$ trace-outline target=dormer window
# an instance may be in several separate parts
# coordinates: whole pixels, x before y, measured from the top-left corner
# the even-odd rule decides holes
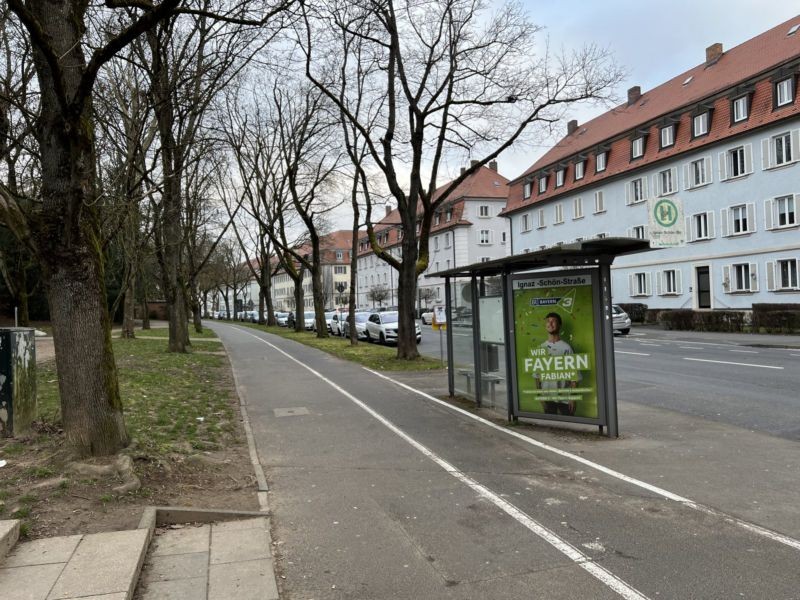
[[[793,103],[794,99],[794,77],[788,77],[775,83],[775,107],[781,107]]]
[[[607,159],[608,151],[603,151],[596,154],[596,173],[602,172],[606,170],[607,163]]]
[[[447,209],[445,213],[445,220],[446,222],[450,222],[452,218],[452,209]]]
[[[634,159],[640,158],[644,155],[645,141],[644,136],[640,136],[632,140],[631,149],[631,158]]]
[[[523,185],[523,199],[527,199],[531,197],[532,191],[532,182],[528,181],[526,181]]]
[[[732,100],[732,122],[737,123],[742,122],[747,120],[749,115],[749,95],[745,95]]]
[[[540,194],[545,193],[547,189],[547,179],[548,179],[546,175],[542,175],[539,179],[538,190]]]
[[[440,223],[440,219],[441,217],[440,213],[436,213],[434,216],[434,226],[438,226]]]
[[[705,111],[694,116],[692,121],[693,125],[692,133],[694,138],[700,137],[709,134],[710,115],[709,111]]]
[[[565,181],[565,170],[566,169],[562,168],[556,171],[556,178],[555,187],[557,188],[563,186]]]
[[[670,147],[674,145],[675,141],[675,124],[671,124],[661,128],[660,133],[660,143],[662,149]]]
[[[586,160],[580,160],[575,163],[574,170],[574,177],[575,181],[583,179],[585,171],[585,166]]]

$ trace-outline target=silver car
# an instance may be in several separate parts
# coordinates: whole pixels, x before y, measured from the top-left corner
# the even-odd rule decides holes
[[[631,320],[628,314],[618,305],[612,305],[613,328],[614,332],[619,332],[623,335],[627,335],[630,331],[631,327]]]

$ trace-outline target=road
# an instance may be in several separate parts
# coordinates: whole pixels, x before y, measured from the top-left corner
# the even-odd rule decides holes
[[[634,328],[629,336],[615,336],[618,396],[620,400],[664,408],[794,440],[800,440],[800,348],[773,348],[746,346],[718,336],[712,342],[693,332],[680,333]],[[456,363],[472,364],[472,328],[454,328],[454,349]],[[439,358],[438,333],[423,325],[423,341],[419,347],[422,354]]]
[[[374,373],[289,340],[235,326],[214,324],[230,355],[239,390],[247,407],[259,457],[267,474],[273,533],[283,599],[575,599],[798,598],[800,540],[778,537],[682,498],[593,467],[573,454],[553,452],[510,429],[497,426],[387,380],[385,374]]]

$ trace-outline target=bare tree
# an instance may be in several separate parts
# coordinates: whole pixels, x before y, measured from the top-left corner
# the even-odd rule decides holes
[[[570,55],[552,56],[546,48],[539,53],[533,39],[538,30],[516,4],[506,4],[487,14],[488,5],[480,0],[454,0],[420,3],[407,0],[377,0],[367,3],[354,3],[343,0],[327,0],[303,7],[305,26],[299,37],[306,61],[306,75],[364,138],[373,167],[383,176],[384,184],[396,202],[404,233],[401,258],[396,258],[380,245],[372,228],[370,190],[364,187],[368,233],[373,252],[398,271],[399,330],[398,357],[408,359],[418,357],[413,310],[418,276],[428,268],[429,254],[428,242],[433,215],[462,182],[517,141],[531,125],[545,129],[561,118],[565,107],[582,100],[603,100],[623,75],[605,51],[590,46]],[[480,157],[437,195],[439,174],[449,158],[463,160],[464,155]],[[358,110],[366,104],[371,110]]]
[[[381,307],[383,302],[388,298],[390,294],[390,290],[387,286],[383,284],[379,284],[371,288],[367,295],[368,299],[372,301],[374,307],[374,303],[377,302],[379,307]]]

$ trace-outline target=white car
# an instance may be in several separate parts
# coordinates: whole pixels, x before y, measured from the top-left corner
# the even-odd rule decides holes
[[[628,314],[618,305],[612,305],[613,331],[615,332],[619,331],[622,335],[626,335],[630,332],[631,326],[631,320]]]
[[[433,311],[427,311],[421,314],[421,318],[422,324],[432,324],[433,319],[434,315]]]
[[[366,324],[371,313],[362,311],[360,312],[355,312],[354,314],[356,334],[358,339],[366,339]],[[342,331],[342,336],[348,338],[349,336],[349,327],[350,327],[347,313],[343,313],[342,318],[340,322]]]
[[[306,330],[311,331],[315,329],[316,317],[314,311],[305,311],[304,314],[304,326]]]
[[[379,342],[383,344],[392,343],[397,343],[398,329],[398,313],[395,311],[387,311],[385,312],[375,312],[370,315],[366,323],[366,337],[369,342]],[[421,343],[421,328],[415,320],[416,338],[417,343]]]
[[[283,327],[287,326],[288,317],[289,313],[287,312],[274,312],[277,325]]]

